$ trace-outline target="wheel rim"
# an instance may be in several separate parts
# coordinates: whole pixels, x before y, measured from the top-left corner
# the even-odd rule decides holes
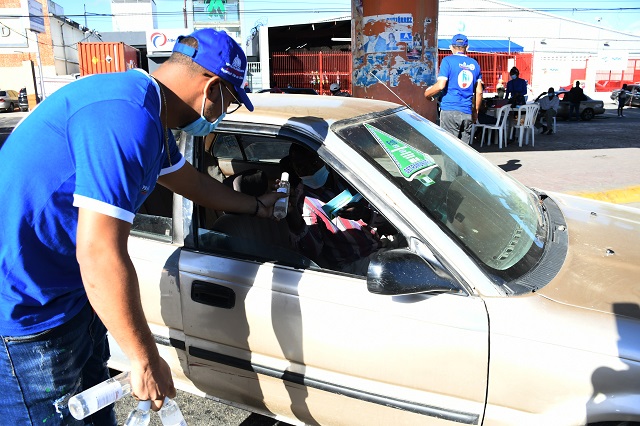
[[[585,120],[587,121],[592,119],[594,115],[593,111],[589,109],[583,111],[582,116],[583,120]]]

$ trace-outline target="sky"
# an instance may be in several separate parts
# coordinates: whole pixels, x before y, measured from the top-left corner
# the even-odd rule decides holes
[[[588,23],[633,34],[640,35],[640,2],[636,0],[527,0],[523,1],[513,0],[502,0],[503,3],[540,10],[545,12]],[[321,2],[309,0],[244,0],[243,32],[246,36],[250,29],[260,23],[271,26],[301,23],[317,20],[347,16],[350,14],[351,0],[326,0]],[[101,32],[111,31],[111,16],[90,16],[94,14],[111,14],[110,0],[53,0],[63,7],[66,15],[73,20],[81,24],[85,24],[84,9],[87,13],[86,26]],[[159,29],[181,28],[185,25],[182,12],[184,0],[156,0]]]

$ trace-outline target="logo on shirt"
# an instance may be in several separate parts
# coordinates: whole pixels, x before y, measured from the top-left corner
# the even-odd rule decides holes
[[[462,89],[466,89],[470,87],[473,83],[473,74],[468,70],[462,70],[458,75],[458,86]]]
[[[149,191],[150,187],[146,185],[143,185],[141,188],[141,192],[142,194],[146,194]]]
[[[467,63],[465,62],[459,64],[459,67],[465,70],[475,71],[475,64],[473,63],[469,64],[465,64]]]

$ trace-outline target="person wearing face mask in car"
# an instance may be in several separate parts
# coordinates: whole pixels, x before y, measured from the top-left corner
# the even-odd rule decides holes
[[[379,250],[397,247],[401,243],[394,228],[334,172],[330,170],[315,152],[298,145],[291,145],[289,155],[282,166],[284,171],[290,171],[291,194],[287,220],[289,226],[293,245],[305,255],[324,267],[358,275],[366,275],[370,256]],[[356,196],[345,206],[334,212],[330,207],[334,199],[345,190]]]
[[[547,95],[540,98],[539,101],[540,108],[540,112],[537,119],[536,128],[542,127],[542,134],[546,133],[550,135],[553,134],[553,129],[552,125],[554,117],[556,117],[557,111],[559,107],[559,98],[555,94],[553,87],[550,87],[548,90]],[[540,121],[544,117],[546,125],[542,125]],[[547,126],[549,127],[547,132]]]
[[[223,117],[243,103],[250,112],[254,109],[242,86],[247,70],[246,56],[238,44],[223,31],[203,29],[178,38],[171,57],[151,75],[141,70],[93,75],[74,82],[56,91],[14,129],[0,152],[0,191],[4,197],[0,207],[0,335],[5,343],[0,349],[0,377],[4,392],[0,407],[0,416],[5,424],[30,424],[33,419],[44,419],[53,425],[74,423],[64,402],[72,395],[107,379],[109,350],[106,335],[107,329],[131,361],[131,393],[140,400],[150,400],[154,411],[161,408],[165,396],[176,396],[169,366],[160,356],[141,306],[137,277],[126,247],[134,216],[156,183],[211,209],[270,217],[279,194],[269,192],[257,198],[232,190],[185,162],[170,129],[178,128],[197,137],[212,132]],[[85,419],[94,424],[117,424],[112,405]]]

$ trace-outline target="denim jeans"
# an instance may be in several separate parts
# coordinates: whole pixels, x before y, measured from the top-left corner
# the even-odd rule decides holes
[[[442,110],[440,114],[440,127],[466,143],[468,143],[470,138],[470,132],[472,124],[472,115],[453,110]]]
[[[109,378],[109,373],[106,364],[109,357],[109,350],[105,327],[87,302],[85,307],[71,320],[62,325],[33,335],[16,337],[2,336],[0,348],[0,382],[2,386],[0,401],[0,418],[2,424],[13,425],[78,425],[83,424],[106,425],[116,425],[116,420],[112,405],[85,419],[78,421],[71,416],[67,406],[69,397]]]

